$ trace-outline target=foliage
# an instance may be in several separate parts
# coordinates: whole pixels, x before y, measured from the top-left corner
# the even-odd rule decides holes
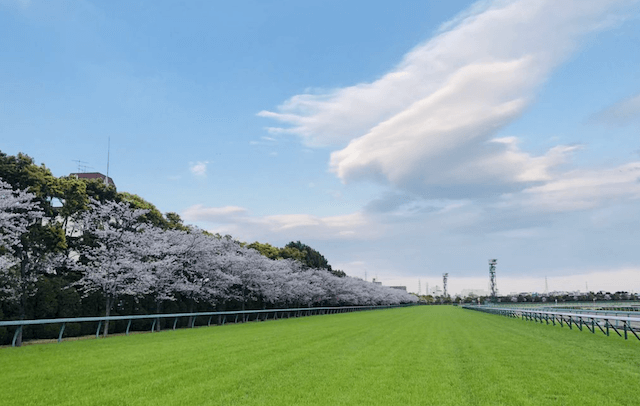
[[[148,202],[139,196],[137,195],[126,192],[118,192],[118,200],[128,203],[131,208],[145,210],[145,213],[140,216],[139,220],[157,227],[164,228],[164,229],[169,228],[169,224],[158,209],[152,203]]]
[[[26,315],[27,298],[35,293],[38,280],[42,274],[54,271],[59,252],[66,248],[64,234],[59,226],[53,223],[46,223],[42,221],[44,214],[38,202],[35,194],[19,189],[14,190],[11,186],[0,178],[0,299],[17,303],[19,317],[24,319]],[[20,334],[17,339],[18,346],[23,341]]]
[[[266,257],[274,260],[291,259],[301,262],[306,268],[325,269],[335,276],[342,277],[347,276],[343,271],[337,270],[333,270],[331,266],[323,255],[316,250],[307,245],[300,242],[300,241],[288,243],[285,247],[281,248],[275,247],[267,243],[259,243],[257,241],[248,245],[248,247],[256,250]]]
[[[20,153],[16,158],[0,153],[0,177],[7,176],[10,182],[1,184],[0,215],[0,277],[4,301],[0,301],[0,311],[5,319],[77,316],[162,312],[163,307],[182,312],[221,309],[251,309],[324,305],[392,304],[416,301],[415,297],[402,292],[348,277],[340,271],[334,271],[321,253],[299,241],[280,248],[256,242],[248,245],[228,235],[213,234],[185,225],[177,213],[168,213],[163,216],[155,206],[137,195],[117,191],[103,182],[69,177],[54,178],[44,165],[35,165],[30,157]],[[27,328],[27,338],[55,332]],[[88,334],[84,327],[70,326],[68,334]],[[7,341],[7,330],[0,331],[0,344]],[[112,328],[121,329],[116,322]],[[108,332],[108,322],[103,333]]]
[[[0,178],[10,185],[14,190],[24,190],[32,193],[46,215],[52,215],[51,199],[58,196],[57,184],[57,180],[44,165],[37,166],[31,157],[21,153],[16,156],[10,156],[4,153],[0,152]]]
[[[148,212],[144,210],[131,210],[126,203],[92,201],[90,210],[80,213],[74,221],[82,225],[84,243],[78,246],[79,260],[71,259],[68,264],[70,268],[81,273],[82,277],[76,283],[85,293],[100,292],[105,299],[106,316],[108,316],[115,301],[119,296],[125,295],[137,297],[148,293],[151,285],[150,274],[147,270],[150,265],[145,259],[151,250],[154,233],[145,230],[139,218]],[[108,332],[108,321],[105,326],[105,336]]]

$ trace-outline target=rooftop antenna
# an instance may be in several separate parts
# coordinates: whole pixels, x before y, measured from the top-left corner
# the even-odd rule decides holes
[[[93,167],[87,165],[88,163],[88,162],[80,160],[72,160],[74,163],[75,161],[78,168],[78,172],[81,173],[85,173],[88,171],[86,170]]]
[[[109,171],[110,153],[110,135],[108,138],[108,151],[107,168],[105,180],[105,186],[108,186],[109,184]]]
[[[487,262],[489,262],[490,268],[490,286],[492,302],[496,300],[497,293],[496,280],[496,271],[497,259],[491,259]]]
[[[443,291],[444,297],[448,297],[447,288],[448,277],[448,273],[443,273]]]

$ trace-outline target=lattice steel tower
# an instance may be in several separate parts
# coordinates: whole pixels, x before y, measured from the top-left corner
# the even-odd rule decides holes
[[[496,300],[497,293],[496,278],[496,271],[497,259],[491,259],[487,262],[489,262],[490,268],[490,286],[492,302]]]
[[[448,297],[447,289],[448,273],[443,273],[443,297]]]

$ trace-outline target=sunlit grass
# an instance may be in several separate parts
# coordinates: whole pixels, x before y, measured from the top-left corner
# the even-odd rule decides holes
[[[0,349],[0,403],[10,405],[46,404],[93,405],[151,404],[200,405],[445,405],[638,405],[637,389],[640,383],[640,342],[554,327],[449,307],[415,307],[408,308],[322,316],[135,335],[131,336]]]

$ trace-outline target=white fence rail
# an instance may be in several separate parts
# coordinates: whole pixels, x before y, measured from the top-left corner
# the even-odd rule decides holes
[[[104,317],[88,317],[45,319],[0,321],[0,327],[16,327],[11,345],[16,345],[16,339],[25,326],[56,324],[60,325],[58,337],[58,342],[62,341],[66,325],[73,323],[97,323],[96,338],[100,337],[100,331],[106,321],[128,321],[125,334],[129,336],[132,320],[152,320],[151,332],[155,331],[161,319],[173,319],[173,330],[175,330],[179,319],[184,318],[189,318],[189,327],[194,328],[197,319],[209,318],[206,326],[210,326],[215,317],[215,323],[221,325],[228,323],[234,323],[252,321],[265,321],[269,319],[276,320],[276,319],[351,312],[369,310],[384,309],[409,306],[404,304],[402,305],[367,306],[325,307],[280,309],[244,310],[213,312],[135,315],[123,315]]]
[[[595,334],[597,328],[605,335],[609,336],[611,331],[615,332],[617,335],[626,339],[631,335],[640,340],[638,333],[640,330],[640,316],[626,316],[615,315],[608,313],[604,314],[593,311],[582,311],[578,312],[573,310],[561,311],[549,311],[535,310],[531,308],[512,308],[488,306],[463,306],[463,308],[525,320],[555,325],[558,324],[563,328],[565,324],[572,330],[574,326],[581,331],[586,327],[588,331]]]

